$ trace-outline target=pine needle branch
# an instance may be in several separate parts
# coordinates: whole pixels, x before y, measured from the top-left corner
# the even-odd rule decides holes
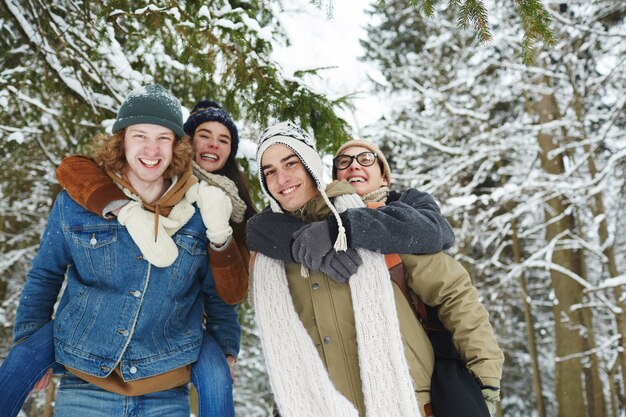
[[[424,13],[425,16],[429,17],[433,17],[435,9],[436,3],[437,5],[438,0],[409,0],[409,5],[416,8]],[[379,0],[379,7],[384,6],[385,0]]]
[[[326,9],[326,15],[327,19],[332,19],[334,12],[333,0],[309,0],[309,3],[321,10],[325,7]],[[325,1],[328,4],[324,5]]]
[[[523,63],[527,65],[535,61],[540,43],[550,46],[556,44],[556,37],[552,28],[553,19],[541,0],[514,0],[513,2],[521,20],[524,33],[521,45]],[[488,11],[484,0],[448,0],[449,7],[459,9],[457,22],[459,27],[464,29],[473,28],[477,33],[478,39],[484,43],[492,40]],[[423,12],[425,16],[434,17],[437,0],[409,0],[408,4]],[[379,8],[385,8],[386,0],[379,0],[377,3]]]
[[[461,28],[468,29],[470,21],[472,23],[477,33],[479,40],[484,43],[492,40],[490,29],[488,13],[487,9],[483,1],[479,0],[466,0],[464,4],[462,4],[459,10],[459,14],[458,23]]]
[[[519,14],[525,33],[522,43],[522,60],[524,64],[528,65],[535,62],[538,50],[538,45],[541,41],[546,45],[551,46],[555,44],[557,39],[551,27],[553,20],[549,13],[540,0],[516,0],[515,4]]]

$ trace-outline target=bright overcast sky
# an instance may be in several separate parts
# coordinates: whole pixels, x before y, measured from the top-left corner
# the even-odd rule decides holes
[[[321,67],[337,67],[320,72],[322,78],[308,77],[307,82],[318,90],[325,92],[332,98],[355,92],[363,92],[358,99],[353,100],[356,109],[354,114],[345,112],[341,114],[356,130],[379,118],[383,109],[378,100],[366,93],[370,90],[367,76],[377,74],[374,68],[356,59],[363,54],[358,40],[365,37],[364,27],[369,17],[363,12],[372,0],[332,0],[333,8],[332,18],[328,19],[325,7],[321,10],[312,5],[306,0],[284,2],[286,11],[280,19],[292,42],[292,46],[288,48],[276,48],[275,57],[281,64],[286,74],[290,75],[297,70]]]

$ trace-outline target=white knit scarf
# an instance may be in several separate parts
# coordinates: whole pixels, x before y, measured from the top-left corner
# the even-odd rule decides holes
[[[255,261],[252,294],[259,331],[271,385],[282,417],[355,417],[359,415],[355,406],[336,390],[314,345],[295,310],[288,286],[285,267],[282,261],[275,260],[258,253]],[[352,298],[358,347],[360,372],[366,409],[366,417],[412,417],[421,416],[403,348],[393,291],[383,256],[363,249],[358,249],[363,261],[356,274],[350,278],[349,283]],[[350,207],[361,207],[364,203],[355,195],[346,195],[335,198],[335,206],[340,212]]]

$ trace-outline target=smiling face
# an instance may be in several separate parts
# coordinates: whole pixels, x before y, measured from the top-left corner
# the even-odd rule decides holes
[[[193,136],[194,159],[202,168],[208,172],[214,172],[218,171],[224,167],[226,163],[231,150],[231,136],[230,132],[226,126],[219,122],[213,121],[201,123],[196,129]]]
[[[279,144],[275,144],[266,149],[261,158],[261,168],[269,193],[279,204],[284,211],[294,211],[300,209],[310,200],[319,194],[319,192],[311,176],[301,161],[291,149],[286,146]]]
[[[357,193],[361,196],[365,195],[384,186],[388,186],[388,182],[383,176],[380,164],[377,160],[372,166],[361,166],[355,158],[347,168],[342,170],[337,170],[336,175],[338,180],[347,180],[353,187]],[[345,155],[354,156],[364,152],[372,152],[368,149],[360,146],[354,146],[344,150],[341,155]]]
[[[123,142],[126,164],[124,171],[133,187],[141,194],[145,190],[162,190],[164,182],[163,174],[171,163],[173,156],[173,146],[176,139],[174,133],[169,129],[159,125],[151,124],[137,124],[126,127]]]

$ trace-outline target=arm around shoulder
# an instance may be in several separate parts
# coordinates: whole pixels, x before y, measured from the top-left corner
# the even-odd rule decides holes
[[[248,246],[251,251],[259,252],[271,258],[281,260],[289,263],[294,262],[291,251],[292,239],[292,235],[306,224],[295,217],[282,213],[274,213],[268,207],[251,218],[247,223],[247,240]]]
[[[430,194],[414,189],[410,189],[402,193],[390,192],[386,204],[376,209],[364,208],[349,209],[340,215],[344,224],[349,231],[349,246],[355,248],[359,247],[383,253],[407,253],[418,254],[433,253],[450,248],[454,243],[454,234],[449,224],[441,214],[439,207]]]
[[[56,177],[62,187],[66,189],[70,197],[85,209],[98,215],[107,218],[105,211],[111,203],[122,200],[128,200],[128,198],[122,191],[96,163],[92,158],[80,155],[74,155],[64,158],[56,171]]]

